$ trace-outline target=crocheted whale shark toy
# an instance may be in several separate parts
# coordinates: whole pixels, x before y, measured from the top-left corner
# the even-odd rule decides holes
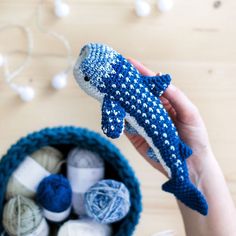
[[[168,174],[169,181],[162,185],[162,189],[173,194],[186,205],[204,215],[208,213],[208,205],[203,195],[190,181],[185,158],[186,160],[192,153],[191,149],[180,139],[175,127],[162,104],[159,98],[168,86],[171,80],[170,75],[154,76],[150,77],[141,75],[124,57],[106,45],[90,43],[84,46],[81,51],[74,68],[74,75],[78,83],[83,90],[101,102],[102,106],[102,130],[108,137],[117,138],[122,134],[124,127],[124,120],[126,120],[140,135],[144,137],[154,152],[156,157]]]

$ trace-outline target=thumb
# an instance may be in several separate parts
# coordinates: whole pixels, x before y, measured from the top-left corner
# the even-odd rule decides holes
[[[174,109],[176,113],[176,119],[179,119],[177,120],[186,124],[193,124],[191,123],[199,118],[198,108],[197,110],[197,108],[182,91],[172,84],[170,84],[163,95],[164,98],[168,100]]]

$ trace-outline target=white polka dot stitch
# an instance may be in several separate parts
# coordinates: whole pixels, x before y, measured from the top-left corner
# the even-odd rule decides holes
[[[171,79],[169,75],[150,76],[143,76],[121,55],[106,45],[96,44],[91,43],[84,46],[76,63],[74,69],[74,75],[80,87],[90,95],[94,97],[102,103],[102,129],[107,136],[113,138],[117,138],[123,133],[125,118],[129,123],[140,135],[144,137],[153,151],[156,158],[152,158],[160,163],[168,173],[170,180],[162,186],[163,190],[174,194],[178,199],[191,208],[200,212],[201,214],[206,215],[208,210],[207,202],[202,194],[191,182],[189,176],[185,159],[189,157],[192,153],[191,149],[181,140],[172,121],[161,102],[159,98],[163,93],[170,83]]]

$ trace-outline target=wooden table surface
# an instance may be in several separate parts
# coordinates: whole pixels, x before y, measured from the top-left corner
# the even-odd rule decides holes
[[[170,72],[173,76],[173,83],[180,87],[197,105],[206,123],[214,152],[224,172],[228,185],[236,202],[236,140],[235,136],[236,130],[236,31],[236,0],[219,1],[218,8],[214,6],[214,0],[176,0],[173,10],[165,14],[160,14],[155,7],[155,1],[149,1],[152,5],[152,14],[146,18],[136,18],[133,9],[133,1],[129,0],[70,0],[71,14],[66,18],[59,20],[52,13],[52,1],[45,1],[43,13],[43,22],[50,29],[65,35],[71,44],[73,51],[73,57],[76,58],[83,44],[89,42],[98,42],[107,43],[126,56],[137,58],[155,71]],[[28,0],[0,0],[0,24],[17,23],[30,27],[34,35],[34,49],[33,56],[30,66],[14,81],[20,84],[29,84],[36,89],[36,99],[30,103],[22,103],[3,81],[1,67],[0,71],[0,155],[4,154],[9,146],[22,136],[30,132],[47,126],[66,125],[74,125],[86,127],[100,132],[100,122],[101,118],[99,104],[79,89],[70,73],[68,88],[60,91],[55,91],[50,88],[50,81],[52,76],[65,67],[66,61],[63,56],[66,52],[59,42],[40,32],[37,28],[35,22],[35,12],[38,1]],[[171,195],[161,191],[161,185],[166,179],[146,163],[130,144],[124,136],[118,140],[114,141],[129,160],[142,184],[144,209],[141,220],[135,235],[140,236],[150,236],[156,232],[168,229],[172,229],[180,236],[184,235],[184,231],[182,221],[174,199]],[[25,51],[25,37],[16,30],[8,30],[0,33],[0,52],[7,53],[17,50]],[[23,60],[25,55],[21,53],[11,54],[10,63],[14,67]]]

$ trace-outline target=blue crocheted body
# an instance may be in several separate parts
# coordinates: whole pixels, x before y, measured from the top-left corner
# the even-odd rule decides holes
[[[168,86],[171,80],[169,75],[156,76],[150,77],[141,75],[138,70],[131,65],[124,57],[106,45],[96,44],[88,44],[83,47],[74,69],[74,76],[81,87],[90,95],[94,97],[102,103],[102,130],[108,137],[117,138],[122,134],[124,127],[124,119],[141,135],[146,139],[155,154],[156,161],[160,162],[168,174],[170,180],[162,186],[163,190],[174,194],[178,199],[191,208],[200,212],[201,214],[206,215],[208,210],[208,205],[203,195],[190,181],[185,158],[186,160],[192,153],[191,149],[181,140],[171,119],[162,104],[159,98]]]

